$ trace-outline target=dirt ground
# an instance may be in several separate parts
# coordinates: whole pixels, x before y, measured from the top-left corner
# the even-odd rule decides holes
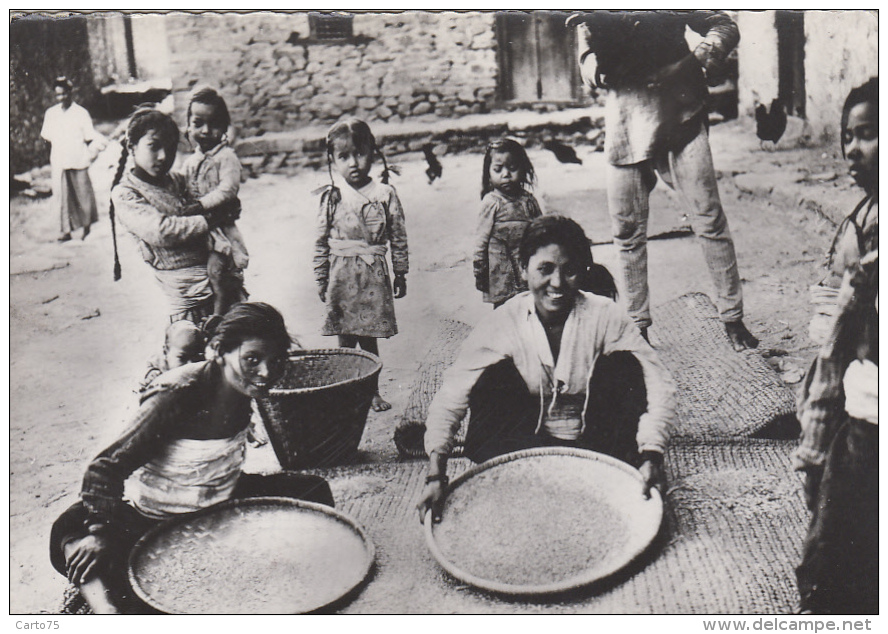
[[[47,200],[10,199],[10,613],[48,613],[58,609],[65,581],[49,566],[47,547],[51,522],[76,498],[85,464],[118,432],[135,403],[135,391],[147,358],[161,346],[166,313],[164,300],[130,238],[118,227],[124,279],[112,282],[112,249],[106,203],[114,160],[109,149],[91,169],[101,206],[100,222],[86,241],[55,242],[59,227]],[[734,236],[744,288],[747,326],[762,339],[761,350],[789,384],[797,384],[814,351],[807,336],[807,286],[816,280],[834,226],[811,208],[822,206],[849,210],[857,195],[834,148],[805,149],[789,137],[776,152],[762,150],[747,121],[714,126],[712,144],[724,204]],[[403,172],[394,182],[406,211],[411,263],[407,296],[395,302],[400,334],[380,344],[384,364],[380,389],[393,406],[391,412],[370,415],[361,448],[367,462],[396,459],[392,436],[426,342],[444,317],[473,323],[491,310],[474,288],[470,255],[474,223],[479,203],[481,154],[442,156],[443,178],[429,186],[420,154],[395,157]],[[310,191],[325,181],[324,171],[290,177],[265,175],[245,183],[241,190],[244,212],[240,225],[252,255],[246,283],[253,298],[278,306],[301,345],[311,348],[336,346],[335,339],[318,335],[324,313],[313,283],[311,263],[316,202]],[[609,240],[602,153],[578,147],[584,165],[562,165],[543,149],[529,152],[539,178],[537,195],[546,210],[577,218],[596,243]],[[655,306],[690,291],[712,292],[701,251],[692,236],[650,243],[652,301]],[[651,234],[683,224],[681,208],[673,194],[659,184],[652,197]],[[267,446],[250,454],[249,465],[258,470],[275,469],[275,459]],[[595,246],[594,257],[614,270],[616,253],[612,244]]]

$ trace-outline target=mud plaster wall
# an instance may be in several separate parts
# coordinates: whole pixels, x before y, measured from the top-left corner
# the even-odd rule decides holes
[[[878,76],[878,17],[875,11],[810,11],[805,14],[806,54],[805,64],[808,119],[816,139],[825,142],[838,141],[841,108],[850,89],[863,83],[872,76]]]
[[[858,10],[812,11],[805,11],[805,80],[807,121],[812,139],[817,142],[832,143],[837,140],[841,108],[849,90],[878,74],[878,19],[875,12]],[[774,11],[751,12],[741,11],[738,16],[741,39],[738,49],[739,73],[738,91],[740,112],[752,117],[754,99],[767,103],[778,94],[778,46]]]
[[[354,41],[332,43],[310,42],[308,14],[262,14],[244,15],[169,15],[166,26],[178,119],[183,122],[188,93],[197,82],[220,88],[228,103],[240,138],[331,122],[348,113],[368,120],[397,121],[420,116],[443,118],[490,111],[496,99],[497,69],[493,13],[398,13],[354,16]]]
[[[752,116],[756,101],[767,104],[778,95],[778,54],[777,32],[774,27],[775,11],[750,12],[742,11],[737,14],[737,22],[741,37],[738,47],[738,110],[745,115]]]

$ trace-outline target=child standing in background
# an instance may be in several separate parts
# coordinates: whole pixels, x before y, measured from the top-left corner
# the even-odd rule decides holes
[[[321,301],[326,303],[327,311],[323,335],[338,335],[340,347],[359,347],[378,356],[378,337],[388,338],[398,333],[393,299],[406,296],[406,275],[408,271],[408,252],[404,213],[395,189],[387,183],[390,171],[368,125],[354,117],[335,123],[326,135],[326,148],[331,185],[325,188],[321,198],[314,261],[315,276]],[[375,156],[380,156],[384,166],[380,184],[369,175]],[[378,386],[372,404],[373,411],[384,411],[392,407],[379,395]],[[387,245],[390,245],[394,282],[390,281],[386,259]]]
[[[505,138],[494,141],[488,145],[484,158],[482,181],[482,207],[477,228],[473,264],[476,288],[484,294],[483,302],[492,303],[495,309],[515,295],[528,288],[522,279],[518,248],[524,231],[532,220],[542,215],[540,207],[534,196],[528,190],[534,183],[535,173],[524,147],[515,140]]]
[[[240,203],[238,196],[242,170],[239,159],[228,143],[226,134],[231,124],[230,116],[224,99],[212,88],[201,88],[194,92],[189,103],[187,114],[188,123],[187,136],[196,145],[195,152],[183,164],[190,196],[195,199],[200,209],[192,209],[197,212],[219,208],[231,209],[234,219],[240,216]],[[208,275],[214,294],[213,314],[204,326],[209,332],[233,304],[248,298],[244,288],[244,270],[250,262],[242,234],[233,221],[217,228],[210,233],[209,242],[210,252],[207,264]]]

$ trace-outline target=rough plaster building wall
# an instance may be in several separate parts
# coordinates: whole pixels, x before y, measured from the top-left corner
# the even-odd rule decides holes
[[[777,33],[775,27],[775,10],[767,11],[740,11],[737,15],[737,22],[741,37],[738,47],[738,110],[741,115],[752,116],[756,102],[767,104],[778,95],[778,52]]]
[[[136,63],[136,76],[139,80],[162,78],[168,78],[170,74],[170,58],[166,32],[166,15],[134,15],[131,19],[133,38],[133,50]]]
[[[496,99],[497,69],[493,13],[425,13],[355,14],[353,41],[328,43],[309,41],[308,14],[193,15],[177,14],[167,16],[166,29],[171,61],[170,68],[179,117],[183,120],[187,95],[196,83],[207,83],[220,88],[227,101],[240,138],[312,125],[325,125],[348,113],[368,120],[397,121],[420,116],[442,117],[490,111]]]
[[[810,11],[805,14],[806,58],[805,64],[808,120],[815,139],[829,144],[838,140],[841,108],[850,89],[865,82],[869,77],[878,75],[878,15],[876,11],[864,10],[843,11]]]

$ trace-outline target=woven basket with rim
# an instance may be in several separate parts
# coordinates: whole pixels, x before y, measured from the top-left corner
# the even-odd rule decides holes
[[[326,467],[349,462],[355,455],[363,433],[372,399],[377,389],[377,379],[383,365],[378,357],[362,350],[341,348],[337,349],[303,350],[291,352],[285,375],[266,398],[257,399],[258,409],[266,427],[273,449],[283,469],[298,469]]]

